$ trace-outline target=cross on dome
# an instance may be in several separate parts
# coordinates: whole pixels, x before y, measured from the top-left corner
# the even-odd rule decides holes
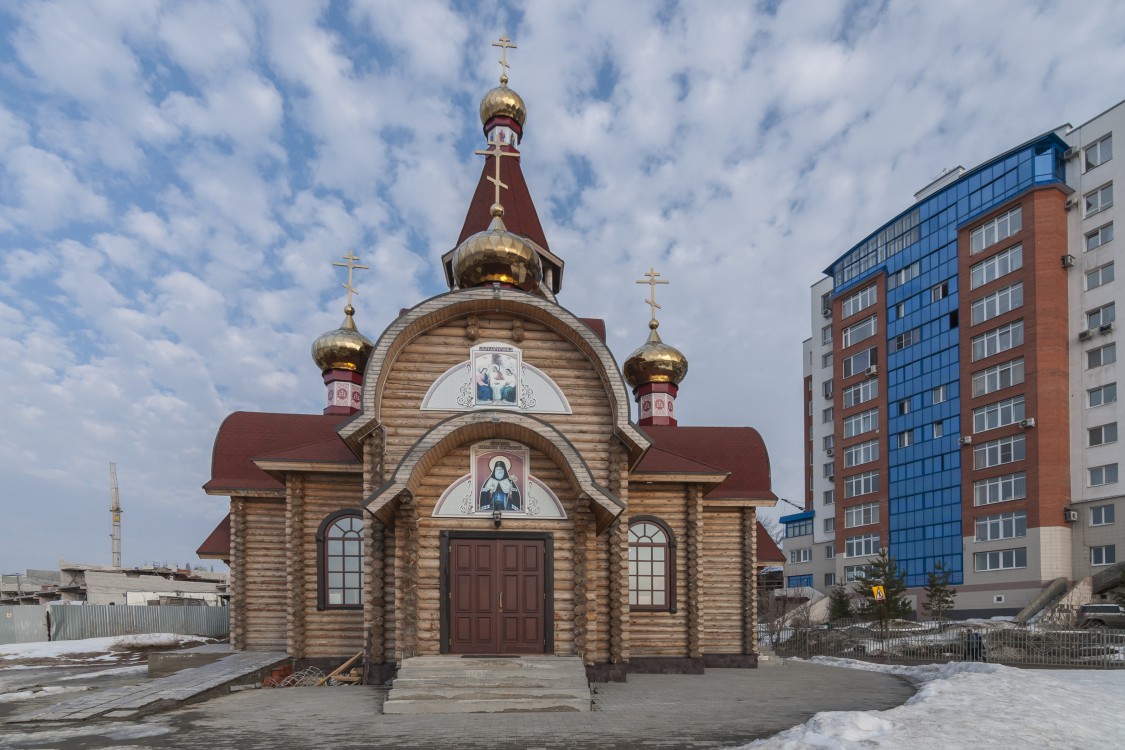
[[[646,279],[636,281],[637,284],[646,284],[650,286],[650,297],[644,301],[651,307],[651,316],[650,328],[656,329],[659,324],[656,317],[656,310],[663,308],[655,301],[655,291],[656,285],[661,284],[666,285],[670,283],[668,280],[657,280],[661,275],[650,266],[649,272],[645,273]]]
[[[353,286],[353,271],[356,269],[362,269],[366,270],[370,267],[364,265],[360,265],[355,262],[359,260],[358,256],[354,256],[354,250],[349,250],[349,254],[345,256],[341,256],[347,263],[334,262],[332,266],[345,267],[348,269],[348,281],[341,286],[347,290],[347,299],[346,308],[352,308],[351,299],[353,294],[359,295]],[[354,313],[348,312],[349,316]]]
[[[504,151],[499,140],[493,139],[489,141],[490,149],[476,150],[474,154],[494,157],[495,163],[495,175],[485,178],[494,185],[494,202],[492,208],[492,215],[502,215],[503,211],[500,198],[500,190],[509,188],[507,184],[501,181],[501,161],[503,157],[510,157],[519,158],[519,153],[512,151]]]
[[[498,62],[501,66],[502,71],[500,79],[501,85],[506,85],[508,81],[507,70],[510,67],[506,60],[506,54],[508,49],[516,49],[517,45],[511,42],[510,38],[504,33],[497,42],[493,42],[492,46],[500,48],[502,56]]]

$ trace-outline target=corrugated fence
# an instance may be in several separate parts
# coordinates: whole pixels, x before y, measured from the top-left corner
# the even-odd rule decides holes
[[[22,606],[0,607],[0,644],[42,641],[48,640],[48,614],[50,625],[50,640],[54,641],[150,633],[170,633],[223,638],[229,634],[229,607],[163,606],[74,605],[70,606]]]

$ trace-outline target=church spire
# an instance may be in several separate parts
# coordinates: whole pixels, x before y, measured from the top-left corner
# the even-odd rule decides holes
[[[679,384],[687,374],[688,361],[680,351],[662,342],[657,330],[659,326],[655,311],[662,308],[656,301],[656,286],[669,284],[668,280],[659,280],[660,274],[651,267],[645,278],[635,283],[650,285],[650,297],[644,301],[651,307],[650,333],[646,343],[629,355],[623,366],[624,377],[632,388],[638,405],[639,426],[675,426],[674,404]]]

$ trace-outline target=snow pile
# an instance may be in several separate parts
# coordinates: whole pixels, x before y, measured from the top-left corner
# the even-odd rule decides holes
[[[47,686],[0,694],[0,703],[19,701],[39,697],[46,695],[65,693],[87,690],[90,688],[83,686]]]
[[[143,634],[74,640],[0,645],[0,660],[63,659],[74,661],[71,657],[78,656],[86,657],[82,661],[101,661],[113,659],[112,653],[140,649],[147,649],[164,647],[171,648],[187,643],[212,641],[207,637],[164,633]]]
[[[66,681],[81,680],[111,676],[122,676],[147,674],[148,669],[147,665],[134,665],[101,669],[94,671],[60,677],[58,681]]]
[[[859,712],[821,712],[805,724],[747,746],[759,750],[801,750],[808,747],[826,750],[857,750],[861,748],[907,748],[921,750],[955,747],[990,748],[1033,747],[1110,747],[1120,740],[1120,717],[1125,714],[1125,671],[1063,670],[1023,670],[999,665],[967,662],[914,666],[882,665],[818,656],[814,663],[898,674],[919,686],[919,692],[902,706],[885,711]]]

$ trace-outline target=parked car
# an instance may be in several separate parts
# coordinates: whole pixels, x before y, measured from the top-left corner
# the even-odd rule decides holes
[[[1091,627],[1125,629],[1125,608],[1115,603],[1108,603],[1104,604],[1088,604],[1080,606],[1077,615],[1077,625],[1084,628]]]

